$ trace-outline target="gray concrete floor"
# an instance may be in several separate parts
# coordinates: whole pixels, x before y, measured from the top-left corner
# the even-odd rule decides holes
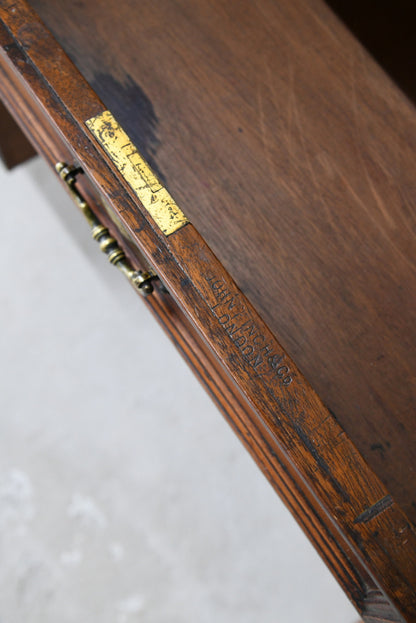
[[[357,615],[320,559],[154,320],[117,271],[101,256],[83,220],[42,161],[34,160],[10,173],[0,170],[1,204],[0,312],[1,316],[0,475],[0,623],[290,623],[356,623]]]

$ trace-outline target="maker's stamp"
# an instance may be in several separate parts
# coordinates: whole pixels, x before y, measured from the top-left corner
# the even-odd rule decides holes
[[[213,303],[209,305],[211,311],[230,340],[240,352],[242,357],[253,369],[255,377],[265,377],[270,382],[276,381],[285,386],[291,385],[293,379],[290,369],[286,363],[284,353],[277,352],[271,340],[267,339],[251,316],[249,311],[239,295],[231,291],[224,280],[209,272],[204,275],[213,296]]]

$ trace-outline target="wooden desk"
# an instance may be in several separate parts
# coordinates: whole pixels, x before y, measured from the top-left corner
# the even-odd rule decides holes
[[[30,2],[46,26],[24,1],[0,1],[2,98],[34,146],[53,165],[63,161],[83,167],[84,175],[66,176],[129,256],[132,266],[158,274],[146,303],[160,319],[279,494],[284,499],[366,621],[416,621],[416,486],[415,471],[416,267],[414,167],[416,115],[412,104],[322,1],[202,2],[136,2],[74,3],[70,12],[61,0],[34,0]],[[170,233],[153,209],[162,194],[165,213],[178,215],[178,229]],[[95,230],[102,247],[115,262],[115,242]],[[162,184],[155,182],[139,154],[150,164]]]

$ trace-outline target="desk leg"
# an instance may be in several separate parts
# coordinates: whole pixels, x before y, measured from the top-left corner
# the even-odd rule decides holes
[[[0,101],[0,157],[6,167],[10,169],[36,155],[36,152],[10,114],[3,104]]]

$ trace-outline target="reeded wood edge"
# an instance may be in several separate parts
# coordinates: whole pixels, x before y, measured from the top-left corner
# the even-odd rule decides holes
[[[416,568],[412,554],[415,550],[416,540],[413,527],[375,475],[367,466],[350,441],[298,371],[192,226],[188,226],[167,240],[159,231],[148,215],[138,209],[137,201],[116,173],[112,164],[91,139],[84,125],[85,120],[105,110],[102,104],[25,2],[4,2],[0,3],[0,15],[8,30],[1,33],[2,45],[9,59],[67,141],[75,146],[79,160],[84,168],[100,187],[135,242],[158,271],[167,286],[232,377],[244,391],[264,429],[309,491],[317,508],[334,522],[360,562],[407,620],[415,620],[416,610],[414,584]],[[262,364],[262,373],[253,364],[253,352],[242,352],[243,347],[255,345],[246,342],[236,343],[236,324],[230,314],[234,310],[248,324],[246,333],[252,332],[251,337],[262,336],[256,343],[272,348],[264,353],[272,360]],[[293,381],[285,385],[276,368],[274,362],[287,367]],[[392,614],[388,620],[401,620]]]

